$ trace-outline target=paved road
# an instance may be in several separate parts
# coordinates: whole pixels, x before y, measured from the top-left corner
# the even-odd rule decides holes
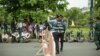
[[[39,43],[35,43],[37,42],[33,43],[0,43],[0,56],[34,56],[34,55],[37,51],[39,48]],[[86,42],[82,43],[64,43],[64,49],[62,53],[61,51],[59,55],[56,56],[100,56],[100,50],[98,51],[95,50],[96,46],[95,47],[94,43],[89,43]]]

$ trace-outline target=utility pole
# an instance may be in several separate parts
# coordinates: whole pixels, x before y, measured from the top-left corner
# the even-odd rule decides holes
[[[90,30],[93,30],[93,0],[90,0]]]

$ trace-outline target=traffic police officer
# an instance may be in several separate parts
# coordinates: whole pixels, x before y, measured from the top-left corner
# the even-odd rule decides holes
[[[60,40],[61,46],[60,51],[63,51],[63,44],[64,40],[63,42],[64,38],[64,35],[66,27],[64,22],[62,20],[63,16],[61,15],[56,15],[56,20],[55,18],[52,22],[52,30],[51,30],[53,34],[56,45],[56,53],[59,54],[59,38]],[[49,22],[50,22],[50,21],[49,20]]]
[[[95,50],[100,50],[100,17],[96,17],[97,22],[95,24],[95,29],[94,27],[95,31],[95,43],[97,47],[98,48]]]

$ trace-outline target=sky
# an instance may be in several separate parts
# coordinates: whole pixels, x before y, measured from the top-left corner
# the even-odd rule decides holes
[[[68,9],[72,8],[73,7],[80,7],[78,8],[88,7],[88,0],[66,0],[69,2]]]

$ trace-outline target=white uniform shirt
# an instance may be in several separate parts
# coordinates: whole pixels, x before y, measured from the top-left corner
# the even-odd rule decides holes
[[[8,38],[8,35],[6,34],[2,34],[2,38]]]
[[[24,38],[29,38],[30,36],[31,35],[27,32],[22,32],[23,39]]]
[[[22,28],[23,27],[23,23],[22,22],[18,22],[17,25],[18,28]]]

